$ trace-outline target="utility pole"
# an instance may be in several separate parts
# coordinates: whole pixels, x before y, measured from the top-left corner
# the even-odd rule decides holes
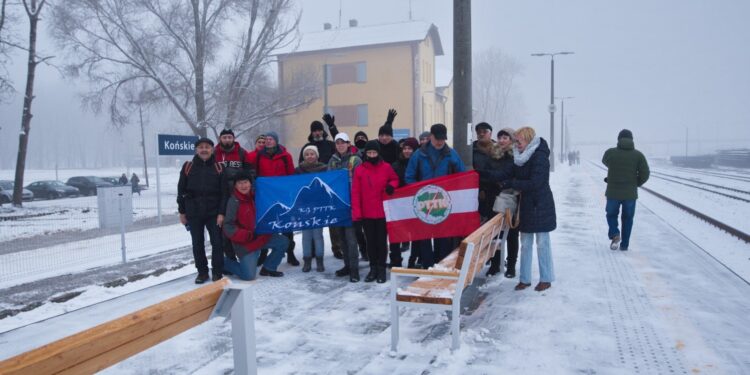
[[[550,113],[550,140],[549,144],[550,150],[550,172],[554,172],[555,157],[554,154],[554,113],[556,110],[554,102],[554,56],[559,55],[565,55],[574,54],[574,52],[565,51],[567,52],[545,53],[535,53],[530,55],[537,57],[542,56],[550,56],[551,60],[551,80],[550,103],[548,109]]]
[[[142,109],[139,105],[139,114],[141,134],[141,142],[144,164],[144,171],[146,186],[149,187],[148,169],[147,164],[147,158],[145,142],[144,130],[144,126],[142,113]]]
[[[564,104],[566,99],[573,99],[574,97],[569,96],[567,97],[557,97],[556,99],[561,100],[561,122],[560,145],[560,162],[563,163],[564,161],[565,137],[565,125],[564,108]]]
[[[470,138],[468,133],[471,129],[472,115],[472,59],[471,36],[471,0],[453,0],[453,69],[454,95],[453,118],[453,146],[463,161],[467,164],[471,165],[471,149],[467,143]]]

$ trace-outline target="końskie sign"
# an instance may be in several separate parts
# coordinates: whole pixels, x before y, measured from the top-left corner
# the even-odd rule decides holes
[[[158,134],[158,145],[159,155],[194,155],[195,151],[194,143],[198,140],[197,136],[167,135],[165,134]]]

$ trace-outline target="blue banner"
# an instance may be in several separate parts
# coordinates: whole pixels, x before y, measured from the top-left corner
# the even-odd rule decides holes
[[[256,233],[264,234],[288,232],[332,226],[337,227],[351,226],[351,211],[349,178],[347,169],[327,172],[304,174],[280,177],[261,177],[256,180]]]
[[[174,135],[158,134],[158,155],[195,155],[195,150],[194,143],[200,139],[196,136],[188,136]]]

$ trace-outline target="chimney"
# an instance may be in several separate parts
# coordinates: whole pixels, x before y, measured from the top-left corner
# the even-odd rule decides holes
[[[332,27],[331,23],[326,22],[325,24],[324,22],[324,30],[331,30],[332,28]]]
[[[349,26],[352,27],[357,27],[358,25],[358,21],[355,19],[350,19],[349,22]]]

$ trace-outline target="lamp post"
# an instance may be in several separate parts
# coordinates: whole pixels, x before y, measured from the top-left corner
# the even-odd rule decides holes
[[[552,173],[554,170],[554,113],[556,109],[554,103],[554,56],[559,55],[567,55],[574,54],[574,52],[564,51],[565,52],[545,53],[535,53],[530,55],[537,57],[544,56],[550,56],[551,60],[551,84],[550,103],[549,107],[550,117],[550,170]]]
[[[561,122],[560,145],[560,162],[562,163],[564,162],[565,134],[565,125],[564,108],[564,104],[566,99],[575,99],[571,95],[566,97],[557,97],[555,98],[561,101]]]

